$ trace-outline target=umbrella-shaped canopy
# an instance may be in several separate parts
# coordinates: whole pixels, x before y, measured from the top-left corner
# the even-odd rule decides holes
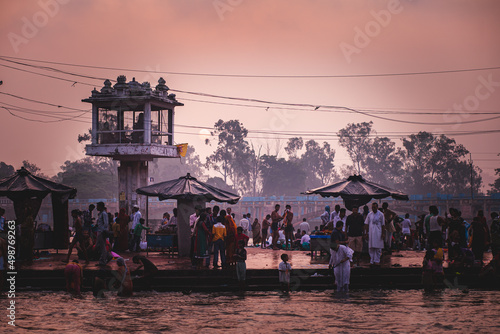
[[[0,180],[0,196],[6,196],[14,202],[14,208],[17,220],[21,225],[21,251],[25,253],[25,258],[31,260],[34,241],[33,221],[38,213],[43,199],[50,193],[52,197],[53,218],[54,226],[54,248],[67,248],[69,240],[68,227],[68,199],[76,197],[77,189],[33,175],[23,167],[15,172],[15,174]]]
[[[199,181],[188,173],[187,175],[176,179],[155,184],[137,189],[136,192],[139,194],[148,196],[157,197],[161,200],[171,199],[184,200],[202,199],[206,202],[209,202],[213,200],[219,202],[226,202],[231,204],[235,204],[239,201],[240,196],[217,188],[206,183]]]
[[[344,181],[310,190],[305,192],[305,194],[318,194],[324,197],[336,197],[340,196],[344,201],[347,209],[351,210],[353,206],[361,206],[366,204],[372,199],[379,199],[389,197],[399,200],[409,200],[408,195],[396,190],[364,180],[361,175],[353,175]]]
[[[0,180],[0,196],[5,196],[14,201],[15,199],[32,197],[43,198],[49,194],[56,194],[70,198],[76,197],[77,189],[61,184],[39,177],[33,175],[23,167],[21,169],[17,170],[15,174]]]
[[[232,204],[236,204],[241,197],[234,194],[217,188],[197,180],[188,173],[186,176],[175,179],[140,188],[136,190],[138,194],[160,198],[158,200],[175,199],[178,201],[177,206],[178,211],[177,222],[178,249],[180,256],[188,256],[190,252],[190,239],[191,233],[189,221],[189,217],[195,210],[196,206],[205,206],[205,203],[213,200],[219,202],[226,202]]]

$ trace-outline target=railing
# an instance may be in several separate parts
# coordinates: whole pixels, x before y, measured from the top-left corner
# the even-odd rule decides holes
[[[144,129],[133,129],[131,130],[101,130],[97,131],[98,139],[99,144],[119,144],[140,143],[144,143]],[[156,131],[152,131],[151,134],[152,135],[151,142],[154,143],[161,144],[162,140],[161,137],[168,137],[173,135],[169,132]]]

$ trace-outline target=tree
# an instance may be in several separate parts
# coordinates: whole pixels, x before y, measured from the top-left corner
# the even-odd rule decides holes
[[[73,161],[68,160],[61,166],[62,172],[57,174],[62,176],[66,173],[80,173],[89,172],[104,173],[116,175],[117,171],[118,163],[111,159],[103,157],[86,157],[79,160]]]
[[[118,191],[117,162],[107,158],[95,157],[87,157],[82,159],[74,161],[67,161],[61,166],[62,172],[58,173],[57,180],[66,185],[74,187],[78,190],[77,195],[80,198],[116,198]]]
[[[27,160],[24,160],[22,163],[22,167],[23,167],[31,173],[32,175],[43,178],[50,179],[50,178],[41,172],[41,168],[38,167],[35,163],[31,163]]]
[[[184,176],[188,173],[197,178],[202,178],[204,175],[204,169],[199,156],[195,151],[194,146],[188,146],[186,156],[178,159],[174,158],[169,158],[155,159],[150,165],[151,168],[150,172],[150,176],[154,178],[156,182],[166,181]]]
[[[353,162],[358,174],[362,174],[362,163],[366,157],[366,154],[372,144],[372,142],[369,137],[372,132],[372,126],[373,122],[370,121],[369,123],[365,122],[361,123],[351,123],[349,124],[338,132],[339,144],[346,149],[348,154]]]
[[[367,147],[366,158],[363,164],[366,172],[366,178],[375,182],[391,187],[395,187],[401,181],[402,167],[403,165],[399,151],[396,148],[396,143],[386,137],[376,137]]]
[[[209,177],[206,182],[208,184],[223,190],[228,191],[232,193],[236,193],[236,190],[232,187],[226,184],[222,178],[218,177]]]
[[[297,157],[297,151],[299,151],[303,148],[304,142],[303,144],[303,139],[300,137],[295,137],[289,139],[285,149],[289,157],[289,159],[292,159]]]
[[[305,173],[298,162],[288,161],[283,158],[278,159],[276,156],[263,155],[261,159],[262,162],[260,168],[262,180],[262,192],[265,196],[280,195],[286,195],[295,196],[305,190]]]
[[[488,192],[489,196],[490,195],[494,193],[500,193],[500,172],[500,168],[496,168],[498,169],[495,169],[495,175],[499,176],[494,182],[495,183],[490,184],[491,188]]]
[[[400,181],[401,169],[402,165],[401,156],[396,146],[395,142],[386,137],[378,137],[370,138],[371,135],[375,133],[372,128],[372,122],[365,123],[349,124],[346,128],[339,130],[339,144],[347,149],[349,155],[354,164],[354,173],[362,174],[366,179],[389,186],[396,186]],[[345,170],[353,170],[349,168]]]
[[[337,175],[334,169],[334,162],[335,152],[327,142],[323,142],[322,146],[314,140],[308,140],[305,145],[306,149],[305,153],[301,157],[301,164],[307,175],[306,182],[306,187],[309,189],[330,183],[335,179]]]
[[[406,185],[406,189],[414,193],[436,192],[436,187],[432,183],[432,177],[434,174],[434,169],[431,163],[432,156],[431,152],[433,145],[434,136],[430,133],[426,132],[418,132],[420,133],[410,135],[408,139],[402,139],[403,145],[402,157],[403,159],[405,172],[404,181]]]
[[[207,168],[211,168],[220,173],[225,183],[231,181],[232,185],[239,191],[248,187],[248,177],[250,170],[250,162],[254,153],[250,148],[248,143],[245,139],[249,131],[237,120],[231,120],[226,122],[220,120],[214,124],[214,130],[210,135],[218,137],[218,144],[216,150],[212,155],[208,156],[206,164]]]
[[[340,167],[339,173],[339,177],[343,180],[347,179],[348,177],[353,175],[356,174],[356,170],[354,166],[351,164],[342,164]]]
[[[92,135],[92,131],[91,129],[87,129],[89,130],[85,133],[81,134],[78,135],[77,139],[79,143],[86,142],[90,142],[91,138],[92,140],[91,133]]]
[[[453,194],[466,193],[471,186],[470,173],[471,173],[470,166],[465,159],[469,153],[467,149],[462,145],[456,143],[454,139],[449,138],[444,135],[436,136],[427,132],[420,132],[403,139],[403,148],[401,152],[403,163],[403,181],[407,191],[414,194],[444,192]],[[482,182],[480,175],[480,169],[473,167],[473,186],[475,193],[480,189]]]
[[[255,197],[260,193],[261,185],[260,169],[261,163],[261,155],[262,145],[258,148],[257,152],[256,152],[252,142],[251,147],[251,153],[249,157],[249,188],[251,196]]]
[[[402,148],[397,148],[395,142],[386,137],[379,137],[369,138],[370,134],[375,132],[372,129],[372,122],[366,123],[350,124],[339,132],[339,143],[346,148],[358,172],[364,175],[366,179],[395,188],[403,187],[406,192],[417,194],[442,192],[453,194],[465,193],[471,190],[471,168],[466,159],[469,153],[465,147],[456,143],[454,139],[449,138],[443,135],[437,136],[427,132],[421,132],[402,139]],[[472,186],[475,193],[479,192],[482,183],[481,170],[477,167],[472,167]]]
[[[0,162],[0,179],[11,176],[12,175],[15,173],[15,168],[11,165],[9,165],[3,162]]]
[[[456,195],[461,193],[470,194],[471,174],[471,167],[469,161],[453,161],[448,165],[449,170],[444,170],[438,174],[437,179],[441,187],[439,191],[443,193]],[[483,171],[478,167],[474,165],[472,170],[473,190],[473,194],[479,194],[482,183],[482,178],[479,174]]]

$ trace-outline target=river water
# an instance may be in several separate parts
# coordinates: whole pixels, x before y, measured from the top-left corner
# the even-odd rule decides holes
[[[334,291],[292,292],[290,296],[284,296],[279,292],[249,292],[242,297],[229,293],[194,293],[187,295],[180,293],[161,293],[151,292],[137,293],[133,298],[119,298],[110,293],[103,299],[95,299],[91,293],[85,293],[83,299],[76,299],[62,292],[23,292],[16,295],[16,328],[7,325],[3,314],[0,326],[0,333],[158,333],[162,332],[183,333],[219,333],[226,332],[237,333],[270,332],[345,333],[356,332],[360,333],[376,331],[387,333],[416,332],[452,333],[463,332],[500,333],[500,291],[481,291],[473,290],[466,292],[452,288],[429,294],[418,290],[379,290],[353,291],[347,296],[337,295]],[[4,313],[7,299],[0,299]]]

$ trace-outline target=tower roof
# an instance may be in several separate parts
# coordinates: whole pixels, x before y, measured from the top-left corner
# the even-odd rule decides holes
[[[160,110],[176,106],[183,106],[184,104],[177,101],[175,94],[168,94],[169,89],[164,79],[160,77],[154,91],[149,82],[138,83],[134,78],[127,83],[124,74],[117,77],[116,83],[113,87],[110,79],[104,80],[104,85],[99,91],[94,88],[90,97],[81,101],[91,103],[96,105],[101,108],[114,109],[121,108],[127,110],[143,110],[143,106],[145,101],[151,102],[151,110]]]

